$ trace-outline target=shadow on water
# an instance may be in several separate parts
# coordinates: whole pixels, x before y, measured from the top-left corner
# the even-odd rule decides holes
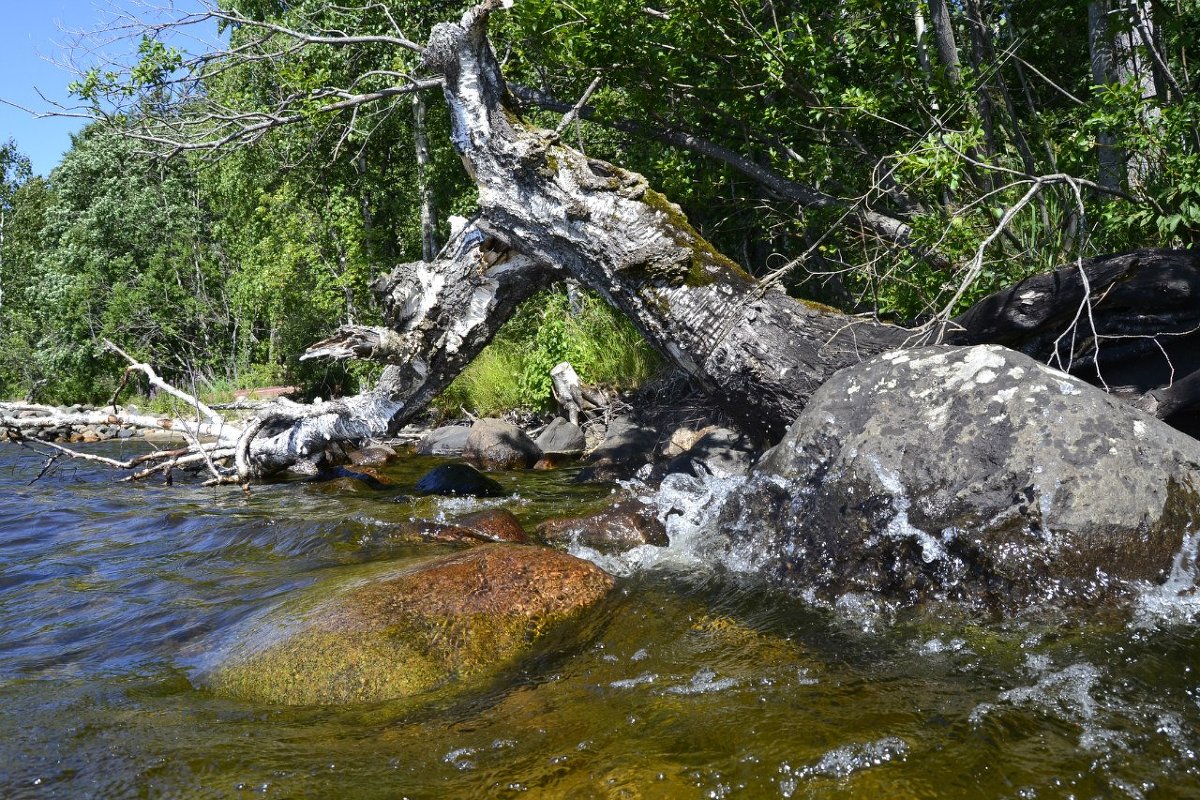
[[[631,571],[571,645],[552,642],[483,689],[466,694],[443,690],[413,701],[338,708],[290,708],[231,701],[196,686],[194,668],[249,622],[316,581],[383,562],[402,564],[446,548],[395,540],[390,534],[409,517],[444,518],[492,504],[510,509],[529,527],[545,517],[603,505],[609,488],[575,486],[566,472],[499,475],[510,496],[493,500],[408,499],[411,483],[435,461],[414,459],[386,472],[395,489],[334,492],[303,484],[257,487],[248,497],[235,490],[116,484],[111,474],[82,464],[26,486],[41,464],[25,450],[0,448],[0,796],[23,797],[454,797],[1171,797],[1200,796],[1200,636],[1191,622],[1131,624],[1125,615],[988,622],[917,615],[886,624],[732,582],[709,570],[660,568]]]

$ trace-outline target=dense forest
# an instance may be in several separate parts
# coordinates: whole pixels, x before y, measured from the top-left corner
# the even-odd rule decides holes
[[[1191,246],[1200,234],[1200,105],[1192,72],[1200,26],[1196,2],[989,2],[665,0],[661,2],[522,0],[492,22],[490,35],[522,114],[585,153],[636,170],[681,207],[697,230],[751,274],[843,310],[912,324],[948,316],[1014,280],[1092,255],[1149,246]],[[449,113],[440,99],[411,90],[420,82],[419,55],[385,41],[396,31],[423,43],[432,24],[454,18],[471,4],[458,2],[223,0],[190,21],[218,22],[228,59],[176,51],[168,26],[147,28],[133,67],[84,73],[71,90],[95,118],[48,177],[34,176],[16,141],[0,146],[0,396],[66,403],[109,397],[121,367],[99,344],[107,337],[186,387],[288,382],[324,396],[353,392],[379,368],[298,362],[305,347],[344,324],[372,324],[381,313],[368,286],[398,263],[432,255],[449,234],[451,216],[471,214],[478,190],[451,146]],[[590,381],[645,375],[654,359],[639,352],[635,334],[597,300],[558,288],[534,296],[485,353],[517,386],[503,402],[538,402],[549,396],[548,368],[561,358],[596,362]],[[586,342],[620,335],[630,356],[614,359]],[[361,41],[296,40],[293,31],[354,33]],[[455,404],[474,402],[460,384]]]

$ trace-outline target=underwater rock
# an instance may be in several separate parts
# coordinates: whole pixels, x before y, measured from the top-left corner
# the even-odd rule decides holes
[[[494,542],[527,543],[530,539],[520,522],[512,512],[503,508],[492,508],[457,517],[452,522],[453,526],[467,530],[481,539]]]
[[[421,477],[415,485],[416,490],[425,494],[446,495],[451,496],[460,495],[480,497],[500,497],[506,493],[500,484],[468,465],[455,463],[441,465],[431,470]]]
[[[383,490],[391,487],[389,482],[369,467],[359,467],[355,469],[350,469],[343,466],[337,466],[321,470],[316,474],[304,479],[304,483],[319,485],[322,491],[338,492],[345,491],[359,491],[365,488],[373,490]]]
[[[398,457],[395,449],[387,445],[381,444],[374,444],[347,453],[350,463],[359,466],[382,466]]]
[[[474,423],[470,429],[463,453],[463,458],[489,470],[526,469],[532,467],[542,455],[538,447],[518,426],[499,419],[481,419]]]
[[[658,519],[654,508],[634,498],[627,497],[618,500],[605,509],[583,517],[547,520],[536,528],[537,535],[544,541],[551,544],[578,544],[606,553],[623,552],[642,545],[668,546],[669,542],[664,524]]]
[[[394,541],[434,541],[460,544],[477,545],[482,543],[503,542],[523,544],[532,541],[513,513],[504,508],[492,508],[458,517],[447,523],[416,519],[401,523],[389,530],[388,538]]]
[[[318,705],[375,702],[417,695],[454,681],[465,688],[495,676],[530,652],[539,639],[558,632],[569,637],[580,617],[609,593],[614,579],[593,564],[552,549],[514,545],[488,545],[402,568],[367,582],[351,582],[335,589],[330,597],[313,603],[309,592],[291,607],[285,605],[206,677],[206,683],[217,693],[251,701],[292,705]]]
[[[930,347],[892,352],[840,372],[818,390],[780,443],[766,454],[721,512],[720,528],[730,539],[730,559],[755,559],[771,582],[826,598],[862,591],[907,605],[931,599],[957,600],[1002,609],[1049,601],[1078,605],[1128,592],[1128,581],[1163,582],[1186,535],[1200,520],[1200,443],[1085,383],[1004,347]]]
[[[432,430],[421,439],[416,448],[416,453],[420,455],[427,455],[451,457],[457,457],[461,456],[466,446],[470,428],[465,426],[444,426]]]

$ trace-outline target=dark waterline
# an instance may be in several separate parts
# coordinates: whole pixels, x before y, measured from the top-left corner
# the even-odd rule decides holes
[[[439,547],[392,542],[388,534],[403,519],[469,511],[481,500],[403,502],[404,488],[435,461],[413,460],[390,471],[396,491],[341,491],[295,483],[257,488],[249,498],[234,490],[118,484],[107,470],[75,462],[29,486],[41,459],[12,445],[0,445],[0,793],[4,797],[465,797],[1200,797],[1200,636],[1191,622],[1135,627],[1124,618],[978,624],[920,619],[864,630],[860,618],[812,609],[793,599],[737,587],[710,574],[659,569],[623,577],[598,633],[566,652],[543,652],[484,692],[437,694],[423,704],[387,704],[347,708],[283,708],[230,701],[204,690],[200,675],[245,622],[305,587],[386,562],[427,556]],[[508,507],[527,523],[603,502],[606,487],[574,487],[565,472],[499,476],[521,498],[481,502]]]

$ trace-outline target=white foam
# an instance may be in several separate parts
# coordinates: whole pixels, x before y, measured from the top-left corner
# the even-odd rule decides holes
[[[745,484],[746,478],[741,476],[719,477],[708,475],[701,478],[683,474],[671,474],[666,477],[657,491],[647,493],[644,484],[629,484],[625,485],[652,505],[666,529],[669,542],[667,547],[642,545],[623,553],[611,555],[577,544],[567,547],[572,554],[591,561],[612,574],[626,576],[643,571],[660,570],[687,572],[711,572],[719,565],[736,572],[754,573],[759,565],[746,554],[730,556],[729,539],[719,533],[717,523],[721,510],[733,491]]]
[[[1142,583],[1134,608],[1133,628],[1148,628],[1167,623],[1193,622],[1200,617],[1200,590],[1197,586],[1198,558],[1200,554],[1200,531],[1185,535],[1180,549],[1174,557],[1170,574],[1162,584]]]
[[[667,687],[663,693],[688,696],[720,692],[738,686],[738,681],[733,678],[717,678],[715,671],[707,667],[702,667],[693,677],[689,683]]]

